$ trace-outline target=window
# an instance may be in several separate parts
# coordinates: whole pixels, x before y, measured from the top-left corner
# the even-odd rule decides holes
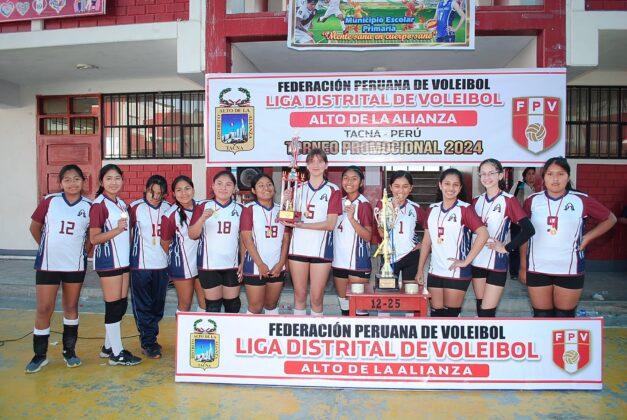
[[[111,159],[192,158],[200,158],[204,156],[204,137],[203,128],[204,106],[204,91],[184,92],[113,94],[103,95],[103,157]]]
[[[578,158],[627,158],[627,87],[599,87],[569,86],[567,92],[566,140],[567,144],[566,149],[567,157]]]
[[[88,135],[98,134],[99,97],[87,96],[40,96],[38,102],[39,134],[49,136]]]

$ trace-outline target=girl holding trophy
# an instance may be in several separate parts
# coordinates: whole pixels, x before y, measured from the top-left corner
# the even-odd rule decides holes
[[[463,201],[465,196],[462,174],[456,169],[451,168],[441,172],[437,202],[430,206],[424,226],[425,231],[416,279],[419,285],[424,284],[424,268],[428,253],[432,252],[427,284],[431,297],[431,316],[442,317],[455,317],[459,316],[466,291],[471,281],[471,269],[470,264],[483,248],[489,236],[488,231],[471,205]],[[473,244],[472,240],[473,231],[477,235]]]
[[[477,305],[477,313],[479,317],[494,317],[505,286],[509,259],[508,253],[517,249],[535,233],[534,228],[516,197],[503,191],[504,186],[503,175],[503,167],[497,159],[486,159],[479,165],[479,178],[486,191],[473,200],[473,205],[476,212],[487,227],[490,237],[486,247],[482,248],[472,264],[472,283]],[[509,237],[511,222],[521,227],[517,234],[510,242],[505,245],[504,241]]]
[[[94,268],[100,277],[105,303],[105,343],[100,352],[100,357],[109,358],[109,364],[127,366],[139,364],[142,360],[123,348],[121,336],[121,321],[128,307],[130,241],[129,222],[129,215],[126,204],[118,195],[123,186],[123,173],[117,165],[109,164],[103,167],[99,173],[100,186],[90,211],[90,242],[95,245],[94,258]]]
[[[341,194],[339,188],[325,179],[325,172],[328,166],[328,160],[325,152],[320,149],[312,149],[308,154],[306,160],[309,179],[295,199],[295,208],[301,213],[302,217],[301,221],[284,222],[286,226],[294,227],[288,254],[289,267],[294,288],[294,315],[306,315],[307,290],[309,281],[311,284],[311,316],[323,316],[323,301],[324,291],[331,267],[331,262],[333,258],[333,241],[332,232],[335,227],[338,217],[342,212]]]
[[[239,229],[242,206],[233,200],[236,184],[235,176],[229,171],[224,170],[214,176],[212,185],[215,197],[196,206],[193,213],[188,232],[190,239],[200,239],[197,262],[200,282],[204,290],[206,305],[206,312],[221,312],[223,304],[226,313],[238,313],[241,307],[240,293],[241,267],[239,260],[240,249]]]
[[[254,177],[251,184],[256,200],[247,204],[244,208],[240,223],[240,235],[246,251],[243,264],[243,281],[245,285],[248,302],[248,314],[264,314],[279,315],[278,302],[283,286],[285,275],[285,268],[290,237],[289,231],[277,220],[280,206],[272,201],[276,190],[271,176],[261,173]]]
[[[340,308],[343,315],[348,315],[349,308],[346,296],[346,288],[349,283],[367,283],[371,275],[370,242],[372,237],[373,219],[373,210],[366,197],[362,194],[364,179],[364,173],[357,166],[351,166],[342,171],[342,187],[346,194],[343,200],[343,212],[338,218],[333,234],[333,260],[332,267]]]

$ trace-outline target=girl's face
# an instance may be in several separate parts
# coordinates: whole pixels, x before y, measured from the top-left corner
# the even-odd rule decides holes
[[[179,181],[175,186],[173,194],[177,202],[179,202],[182,206],[186,207],[191,206],[194,195],[194,188],[190,184],[185,181]]]
[[[235,185],[229,176],[225,174],[219,177],[214,181],[213,186],[213,190],[218,201],[224,202],[228,202],[231,198],[234,193],[235,189]]]
[[[407,198],[411,192],[413,187],[405,177],[401,176],[393,181],[390,187],[393,197],[400,201],[400,202],[404,202]]]
[[[568,174],[565,169],[560,166],[556,164],[551,164],[543,175],[544,184],[548,192],[554,195],[558,196],[563,195],[566,189],[566,186],[570,178]]]
[[[500,172],[496,166],[490,163],[486,163],[479,168],[479,174],[480,180],[482,185],[487,189],[494,187],[498,187],[499,181],[503,179],[504,176],[502,172]]]
[[[328,164],[319,156],[313,156],[307,163],[307,168],[309,172],[311,177],[318,178],[323,177],[324,173],[328,166]]]
[[[347,195],[354,195],[359,193],[359,189],[363,186],[363,181],[359,175],[354,170],[346,171],[342,178],[342,186]]]
[[[256,184],[254,188],[252,188],[252,192],[256,195],[258,200],[263,201],[273,200],[275,192],[275,188],[271,180],[265,176],[260,178]]]
[[[121,190],[123,186],[123,180],[122,176],[116,170],[112,169],[107,171],[102,179],[101,184],[106,192],[110,195],[117,195]]]
[[[146,199],[150,205],[155,206],[155,207],[160,205],[164,198],[163,192],[160,186],[156,184],[152,184],[146,191]]]
[[[457,197],[461,191],[462,185],[460,178],[454,174],[449,174],[439,183],[439,187],[442,192],[444,200],[452,201],[457,199]]]
[[[67,195],[80,195],[82,192],[84,181],[78,172],[74,170],[67,170],[64,174],[61,180],[61,185],[63,192]]]

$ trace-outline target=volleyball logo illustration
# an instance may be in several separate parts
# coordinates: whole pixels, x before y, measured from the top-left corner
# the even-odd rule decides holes
[[[545,151],[558,143],[560,139],[562,130],[561,129],[561,100],[557,97],[517,97],[512,99],[512,135],[515,141],[521,146],[534,154],[538,154]]]
[[[570,374],[574,374],[585,367],[589,363],[590,359],[591,331],[587,330],[558,330],[552,332],[553,340],[553,360],[556,365]]]
[[[533,123],[528,125],[525,131],[526,137],[529,142],[538,142],[543,141],[546,137],[546,131],[545,127],[541,124],[537,123]]]

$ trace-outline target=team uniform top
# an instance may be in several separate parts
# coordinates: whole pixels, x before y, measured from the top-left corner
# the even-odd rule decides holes
[[[476,212],[487,227],[489,233],[489,237],[503,243],[507,240],[511,223],[517,223],[522,219],[528,217],[515,197],[508,193],[502,191],[490,200],[485,192],[473,200],[474,208]],[[508,254],[501,254],[484,246],[472,262],[473,266],[486,269],[493,271],[507,271],[508,265]],[[476,236],[477,235],[473,235],[473,242]]]
[[[465,260],[471,248],[472,232],[484,225],[483,224],[471,205],[465,202],[457,200],[455,204],[449,209],[444,209],[441,201],[430,206],[424,228],[429,230],[432,250],[431,263],[429,270],[430,274],[440,277],[456,279],[470,279],[472,274],[471,266],[449,270],[451,263],[450,258]]]
[[[370,243],[359,236],[348,219],[348,214],[344,211],[338,218],[333,234],[333,258],[332,267],[345,270],[371,272]],[[356,207],[353,218],[363,227],[373,227],[373,212],[372,207],[365,196],[359,195],[351,204]],[[347,199],[343,197],[342,202]]]
[[[296,209],[300,209],[302,213],[302,222],[306,224],[326,221],[328,214],[342,214],[341,196],[340,189],[334,184],[325,180],[318,189],[314,189],[309,182],[304,184],[299,203],[295,203]],[[311,230],[298,228],[294,228],[292,234],[292,239],[290,244],[289,253],[290,256],[296,256],[318,258],[330,261],[333,259],[333,236],[332,232],[319,230]]]
[[[171,241],[169,247],[168,258],[169,276],[178,279],[187,279],[196,277],[198,274],[197,262],[198,248],[198,240],[194,240],[189,237],[188,230],[196,203],[194,201],[192,209],[184,209],[186,216],[186,220],[183,224],[180,213],[180,207],[176,204],[167,209],[161,219],[161,239],[165,241]]]
[[[85,245],[89,224],[89,217],[91,201],[81,196],[75,203],[69,203],[63,193],[55,193],[47,196],[41,201],[31,217],[33,221],[42,224],[42,230],[41,239],[34,266],[37,271],[81,272],[86,270],[86,250]]]
[[[160,245],[161,217],[171,207],[169,203],[164,201],[157,207],[153,207],[143,198],[133,202],[130,207],[130,217],[133,236],[132,237],[130,265],[131,269],[162,269],[167,267],[167,256]]]
[[[453,3],[457,0],[440,0],[437,6],[435,16],[437,20],[436,22],[437,24],[436,29],[437,37],[445,37],[451,34],[448,29],[449,25],[451,27],[456,13],[453,8]]]
[[[609,217],[610,211],[596,200],[581,192],[568,191],[562,198],[551,198],[544,192],[537,193],[529,197],[525,202],[524,208],[531,216],[531,221],[537,233],[528,241],[528,271],[536,273],[561,276],[577,276],[584,273],[584,251],[577,251],[582,241],[585,219],[590,216],[602,221]]]
[[[214,214],[204,222],[203,230],[198,243],[197,265],[198,270],[209,271],[214,270],[237,269],[238,265],[240,219],[242,211],[242,206],[232,200],[224,206],[212,198],[199,204],[194,209],[190,224],[194,224],[206,209],[214,210]]]
[[[99,271],[110,271],[129,267],[130,241],[130,234],[128,228],[107,242],[95,246],[94,257],[94,270]],[[117,227],[120,218],[123,213],[127,214],[127,207],[122,199],[118,198],[114,201],[104,194],[100,194],[93,202],[90,212],[90,228],[100,228],[103,233],[110,231]]]
[[[302,4],[298,4],[296,11],[296,17],[301,20],[302,27],[309,31],[311,24],[318,10],[315,8],[311,11],[306,7],[306,2],[302,2]],[[295,28],[295,31],[303,31],[299,28]]]
[[[397,218],[393,227],[392,237],[388,239],[392,241],[394,261],[399,261],[413,250],[417,243],[415,231],[416,227],[424,224],[425,218],[425,212],[418,204],[406,199],[404,206],[399,207]],[[376,207],[380,209],[382,205],[379,200]]]
[[[252,238],[256,249],[263,262],[271,269],[280,261],[282,243],[285,231],[285,226],[277,221],[278,214],[280,209],[279,205],[273,203],[272,207],[267,208],[258,202],[254,201],[247,204],[243,210],[240,223],[240,232],[248,231],[252,232]],[[258,267],[247,250],[244,259],[243,271],[244,275],[251,276],[260,274]]]

